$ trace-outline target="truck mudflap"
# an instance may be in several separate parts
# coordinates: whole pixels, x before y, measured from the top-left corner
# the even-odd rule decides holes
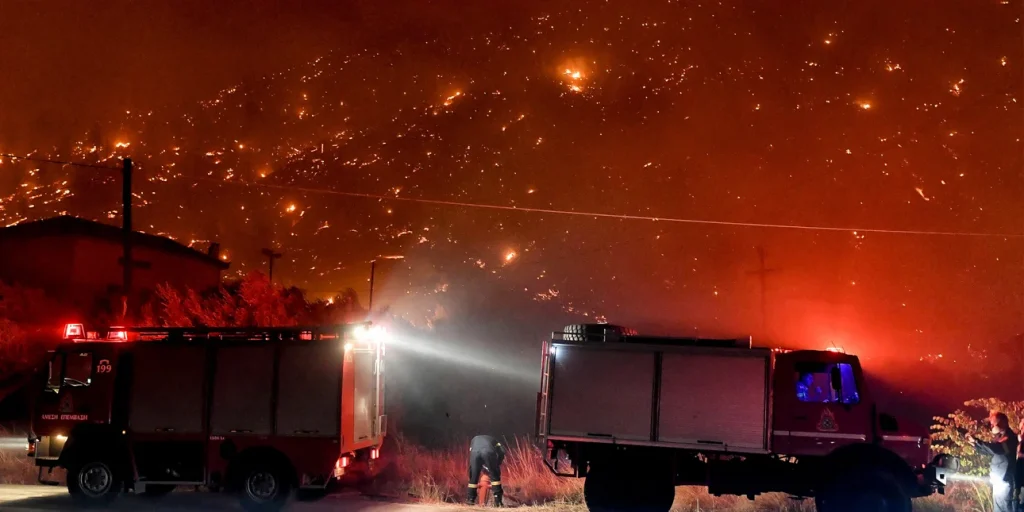
[[[916,471],[918,482],[919,491],[922,496],[929,495],[935,492],[940,494],[944,494],[945,488],[950,478],[959,472],[960,462],[956,457],[948,454],[939,454],[928,464]]]

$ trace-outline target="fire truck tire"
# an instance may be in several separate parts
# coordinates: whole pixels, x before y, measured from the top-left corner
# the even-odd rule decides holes
[[[244,469],[242,474],[240,502],[243,509],[250,512],[271,512],[280,510],[285,507],[293,494],[292,483],[282,468],[278,465],[257,462]]]
[[[618,479],[613,465],[594,464],[588,471],[584,485],[584,496],[587,507],[590,512],[617,512],[624,509],[629,505],[627,484]]]
[[[111,503],[121,491],[122,483],[114,469],[114,465],[108,461],[100,459],[94,459],[74,464],[68,468],[67,477],[67,488],[74,501],[80,506],[102,506]]]
[[[145,490],[143,492],[143,496],[151,498],[156,498],[164,496],[172,492],[176,489],[176,485],[168,484],[150,484],[145,486]]]
[[[882,470],[864,470],[845,474],[823,490],[815,499],[817,512],[912,512],[911,497],[890,472]]]

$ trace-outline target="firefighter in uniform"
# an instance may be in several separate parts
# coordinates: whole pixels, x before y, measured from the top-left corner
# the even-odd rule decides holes
[[[1016,434],[1010,429],[1008,417],[1004,413],[992,411],[989,416],[989,422],[992,428],[993,442],[976,441],[971,435],[966,438],[970,443],[978,448],[980,453],[991,456],[990,469],[990,480],[992,485],[993,507],[995,512],[1010,512],[1014,510],[1013,501],[1013,488],[1015,481],[1015,471],[1018,440]]]
[[[467,504],[476,504],[478,496],[478,485],[482,470],[486,470],[490,481],[491,490],[494,497],[494,507],[502,507],[503,490],[501,484],[501,467],[505,454],[505,450],[501,443],[491,436],[485,435],[479,435],[472,439],[470,445],[469,468],[469,478]]]

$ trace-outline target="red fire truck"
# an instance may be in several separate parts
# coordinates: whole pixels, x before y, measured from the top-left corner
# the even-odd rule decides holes
[[[877,409],[872,402],[857,357],[837,351],[791,351],[751,347],[751,340],[717,340],[642,336],[608,324],[568,326],[544,344],[537,421],[549,468],[560,476],[585,477],[585,500],[591,512],[630,511],[667,512],[673,503],[675,485],[704,485],[712,495],[754,495],[770,492],[787,493],[795,497],[813,497],[820,512],[911,512],[911,498],[943,491],[947,476],[958,469],[957,460],[945,456],[929,460],[930,439],[926,429],[913,429]]]
[[[164,495],[178,486],[200,486],[238,492],[247,510],[277,510],[295,493],[313,497],[345,475],[357,472],[367,475],[385,435],[384,377],[385,332],[368,324],[322,327],[266,328],[112,328],[94,331],[75,323],[65,327],[66,340],[50,356],[48,378],[35,403],[29,448],[44,483],[43,468],[66,467],[68,492],[79,502],[106,503],[124,489],[147,495]]]

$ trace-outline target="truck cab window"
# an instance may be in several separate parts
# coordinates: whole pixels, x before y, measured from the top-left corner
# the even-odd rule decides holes
[[[73,352],[66,354],[65,371],[63,382],[65,386],[76,387],[90,386],[93,368],[93,356],[91,352]]]
[[[852,365],[845,363],[835,364],[797,365],[796,397],[800,402],[854,404],[859,403],[860,399]],[[837,369],[839,373],[838,390],[833,384],[832,372]]]
[[[54,353],[49,364],[49,374],[47,384],[47,390],[57,391],[61,386],[63,373],[64,361],[64,354],[60,353]]]

